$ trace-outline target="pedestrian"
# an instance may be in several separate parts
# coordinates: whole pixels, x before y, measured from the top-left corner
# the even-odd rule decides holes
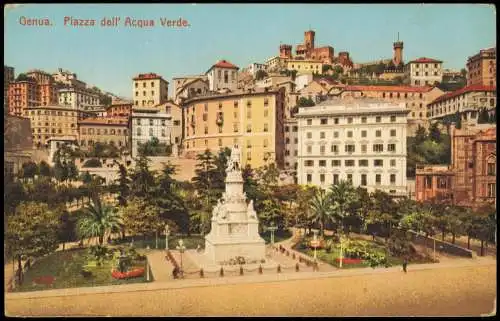
[[[179,278],[178,277],[179,271],[179,269],[175,266],[172,272],[174,280],[175,279]]]
[[[406,274],[407,272],[408,258],[406,257],[405,256],[403,263],[403,270]]]

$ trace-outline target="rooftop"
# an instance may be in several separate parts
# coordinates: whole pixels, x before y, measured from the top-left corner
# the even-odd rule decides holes
[[[449,93],[447,93],[437,98],[429,104],[432,104],[447,100],[458,96],[464,94],[471,92],[479,92],[484,91],[495,92],[497,87],[493,86],[475,85],[471,85]]]
[[[162,79],[168,83],[168,81],[164,80],[161,76],[156,74],[157,73],[150,73],[152,72],[145,74],[140,74],[132,79],[135,80],[139,80],[156,79]]]
[[[365,85],[367,86],[359,85],[348,85],[344,87],[344,90],[349,91],[381,91],[404,92],[413,92],[424,93],[430,91],[435,87],[430,86],[424,87],[401,86],[387,86],[381,85],[383,86]]]
[[[211,70],[216,67],[219,68],[235,69],[237,70],[240,68],[238,67],[226,60],[220,60],[212,66],[211,67],[206,73],[207,73]]]
[[[300,107],[297,117],[304,116],[320,115],[339,114],[369,114],[390,112],[403,113],[408,113],[404,103],[393,103],[374,98],[359,98],[357,99],[332,99],[324,101],[312,107]]]
[[[263,88],[252,88],[247,90],[239,89],[234,91],[226,92],[228,93],[208,92],[207,94],[193,97],[194,98],[189,99],[184,102],[185,104],[189,102],[200,100],[211,99],[224,98],[228,97],[243,96],[260,95],[265,94],[274,94],[278,92],[278,90],[269,89]]]
[[[442,61],[430,58],[424,57],[422,57],[415,60],[410,61],[409,63],[442,63]]]

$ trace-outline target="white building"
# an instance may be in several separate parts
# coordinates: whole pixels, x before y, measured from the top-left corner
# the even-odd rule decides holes
[[[168,82],[160,76],[154,73],[150,73],[146,74],[140,74],[136,77],[133,78],[133,91],[134,107],[152,107],[161,104],[165,103],[168,99]]]
[[[296,90],[298,91],[306,87],[307,85],[313,81],[313,75],[311,74],[300,74],[302,75],[297,75],[295,78]]]
[[[192,98],[196,96],[203,95],[207,94],[209,90],[208,80],[206,76],[198,76],[200,77],[187,78],[189,77],[177,78],[173,78],[174,86],[174,94],[173,101],[178,104],[180,104],[185,100]]]
[[[373,99],[357,99],[355,100],[329,100],[315,106],[299,108],[299,112],[296,116],[298,121],[298,167],[297,176],[299,184],[313,184],[326,188],[342,180],[352,181],[353,185],[365,187],[369,192],[379,189],[394,195],[406,195],[406,139],[407,111],[403,102],[395,104]]]
[[[239,68],[231,63],[225,60],[221,60],[212,66],[206,73],[207,77],[208,75],[209,89],[211,91],[217,91],[223,89],[228,89],[232,91],[236,90],[238,82],[237,77],[237,72]]]
[[[471,124],[477,124],[479,112],[483,108],[489,111],[490,113],[495,111],[497,102],[496,97],[496,87],[479,84],[477,85],[471,85],[460,89],[453,92],[449,92],[439,97],[427,105],[427,111],[429,118],[433,120],[440,119],[444,117],[454,115],[458,112],[461,116],[463,121],[467,121]]]
[[[88,90],[74,87],[64,88],[59,90],[58,95],[59,105],[68,107],[80,110],[84,106],[100,106],[100,98],[98,94]]]
[[[423,57],[409,62],[406,67],[406,74],[410,81],[410,86],[425,86],[434,85],[435,82],[442,82],[443,72],[442,65],[442,61],[437,60]]]
[[[295,176],[298,166],[297,160],[298,154],[298,142],[299,144],[298,135],[298,123],[296,118],[289,119],[285,119],[285,126],[284,130],[285,140],[285,170],[294,176]]]
[[[267,65],[265,64],[256,63],[252,63],[245,69],[253,76],[255,76],[256,72],[260,70],[267,71]]]
[[[268,59],[265,64],[267,66],[267,70],[270,71],[274,71],[281,70],[286,68],[286,63],[287,59],[286,58],[282,58],[278,56],[275,56]]]
[[[131,118],[132,151],[132,157],[138,157],[138,146],[149,141],[154,137],[158,139],[160,144],[171,144],[172,117],[164,111],[156,107],[150,108],[144,107],[146,108],[133,108]]]
[[[63,84],[70,87],[77,88],[82,90],[86,88],[87,87],[86,83],[82,81],[77,79],[77,75],[76,74],[66,70],[59,68],[57,73],[53,73],[52,76],[54,80],[55,81]]]

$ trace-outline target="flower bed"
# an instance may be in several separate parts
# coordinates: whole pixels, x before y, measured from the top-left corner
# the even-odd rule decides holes
[[[50,275],[46,275],[48,276],[42,276],[34,278],[32,282],[37,285],[42,285],[40,284],[47,285],[52,285],[55,280],[55,277]]]
[[[137,268],[127,272],[122,272],[124,273],[114,270],[112,270],[112,277],[116,279],[126,279],[131,278],[140,277],[144,275],[145,269],[143,268]]]
[[[362,259],[350,258],[343,258],[342,261],[343,264],[362,264],[363,262],[363,260]],[[338,256],[335,260],[336,262],[340,262],[340,258]]]

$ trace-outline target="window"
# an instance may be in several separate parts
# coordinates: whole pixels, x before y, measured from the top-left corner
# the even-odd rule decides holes
[[[205,103],[204,106],[204,112],[208,112],[208,104]]]
[[[368,160],[366,159],[362,159],[358,161],[358,166],[361,167],[368,167]]]
[[[323,155],[325,154],[325,147],[326,146],[322,145],[320,147],[320,154]]]
[[[307,174],[307,183],[311,183],[312,181],[312,174]]]
[[[395,129],[391,129],[390,131],[390,135],[391,137],[395,137],[396,135],[396,130]]]
[[[395,167],[396,165],[396,160],[395,159],[391,159],[390,161],[390,165],[391,167]]]
[[[320,174],[320,183],[323,184],[325,183],[325,174]]]
[[[341,165],[341,161],[339,160],[332,160],[331,164],[333,168],[334,167],[340,167]]]
[[[312,125],[312,119],[307,119],[307,125]]]
[[[376,174],[375,177],[375,181],[376,185],[380,185],[381,183],[381,176],[380,174]]]
[[[383,144],[374,144],[373,147],[373,151],[376,152],[383,152]]]
[[[268,125],[266,122],[264,125],[264,132],[268,132]]]
[[[424,188],[429,189],[433,188],[432,187],[432,176],[425,176],[424,181]]]
[[[137,136],[141,136],[141,129],[139,126],[137,129]]]
[[[338,153],[338,145],[331,145],[331,152],[336,153]]]
[[[264,109],[264,117],[268,117],[269,110],[268,112],[267,108],[265,111]]]
[[[328,119],[326,118],[322,118],[320,121],[321,125],[327,125],[328,121]]]
[[[268,102],[269,104],[268,99],[269,98],[265,98],[264,101],[264,106],[268,106]]]
[[[374,162],[374,166],[377,167],[382,167],[383,165],[383,160],[381,159],[375,159]]]
[[[392,122],[396,122],[396,116],[392,115],[390,118],[391,123]]]
[[[348,124],[352,124],[353,122],[353,118],[352,117],[348,117],[347,120]]]
[[[238,101],[234,101],[234,107],[237,108],[238,106]]]
[[[339,118],[334,118],[334,124],[339,124]]]
[[[367,184],[367,175],[365,174],[361,174],[361,184],[359,185],[364,186],[368,185]]]
[[[136,123],[138,124],[136,125],[141,125],[141,119],[137,119]]]
[[[293,126],[292,129],[293,132],[298,132],[298,126]]]
[[[377,116],[376,118],[376,122],[379,123],[381,122],[381,116]]]
[[[320,132],[320,139],[325,139],[325,132]]]
[[[437,182],[438,188],[441,189],[446,189],[447,187],[447,178],[445,177],[438,177]]]
[[[339,175],[337,174],[333,174],[333,184],[336,185],[339,183]]]
[[[377,137],[381,137],[381,130],[376,130],[375,135]]]
[[[355,161],[353,160],[345,160],[345,166],[347,167],[351,167],[355,166]]]
[[[365,138],[366,136],[367,138],[367,131],[366,130],[362,130],[361,133],[361,137]]]
[[[366,144],[362,144],[361,147],[361,151],[362,153],[366,153],[367,151],[367,145]]]
[[[352,184],[353,183],[353,179],[352,174],[347,174],[347,181]]]
[[[334,138],[338,138],[339,136],[339,132],[336,131],[333,133],[334,135],[333,134]]]
[[[247,160],[251,160],[251,152],[249,151],[247,151]]]
[[[151,127],[149,130],[149,136],[153,136],[153,130]]]
[[[487,188],[488,193],[488,197],[496,197],[496,183],[488,183],[488,190]]]
[[[312,160],[305,160],[304,166],[307,167],[313,167],[314,165],[314,161]]]
[[[391,152],[395,152],[396,150],[396,145],[394,144],[388,144],[388,151]]]
[[[307,132],[306,135],[307,135],[307,139],[312,139],[312,132]]]
[[[264,139],[263,144],[264,147],[268,147],[268,139]]]
[[[247,127],[246,131],[248,132],[246,133],[250,133],[252,131],[251,128],[251,124],[248,124]]]
[[[152,119],[149,120],[149,125],[152,126],[154,125],[154,120]]]
[[[310,154],[312,153],[312,146],[307,146],[307,153]]]
[[[347,136],[348,138],[352,138],[353,136],[353,135],[352,131],[347,131]]]
[[[367,117],[362,117],[361,120],[362,123],[366,123],[367,121]]]
[[[488,163],[487,165],[487,169],[488,175],[492,176],[496,176],[496,164],[494,163]]]
[[[391,174],[390,177],[390,182],[393,186],[396,182],[396,174]]]
[[[251,141],[249,140],[247,140],[247,148],[251,148],[252,146]]]
[[[350,153],[356,152],[355,151],[355,145],[353,144],[346,144],[345,147],[345,152]]]
[[[319,160],[319,166],[322,167],[326,167],[326,160]]]

